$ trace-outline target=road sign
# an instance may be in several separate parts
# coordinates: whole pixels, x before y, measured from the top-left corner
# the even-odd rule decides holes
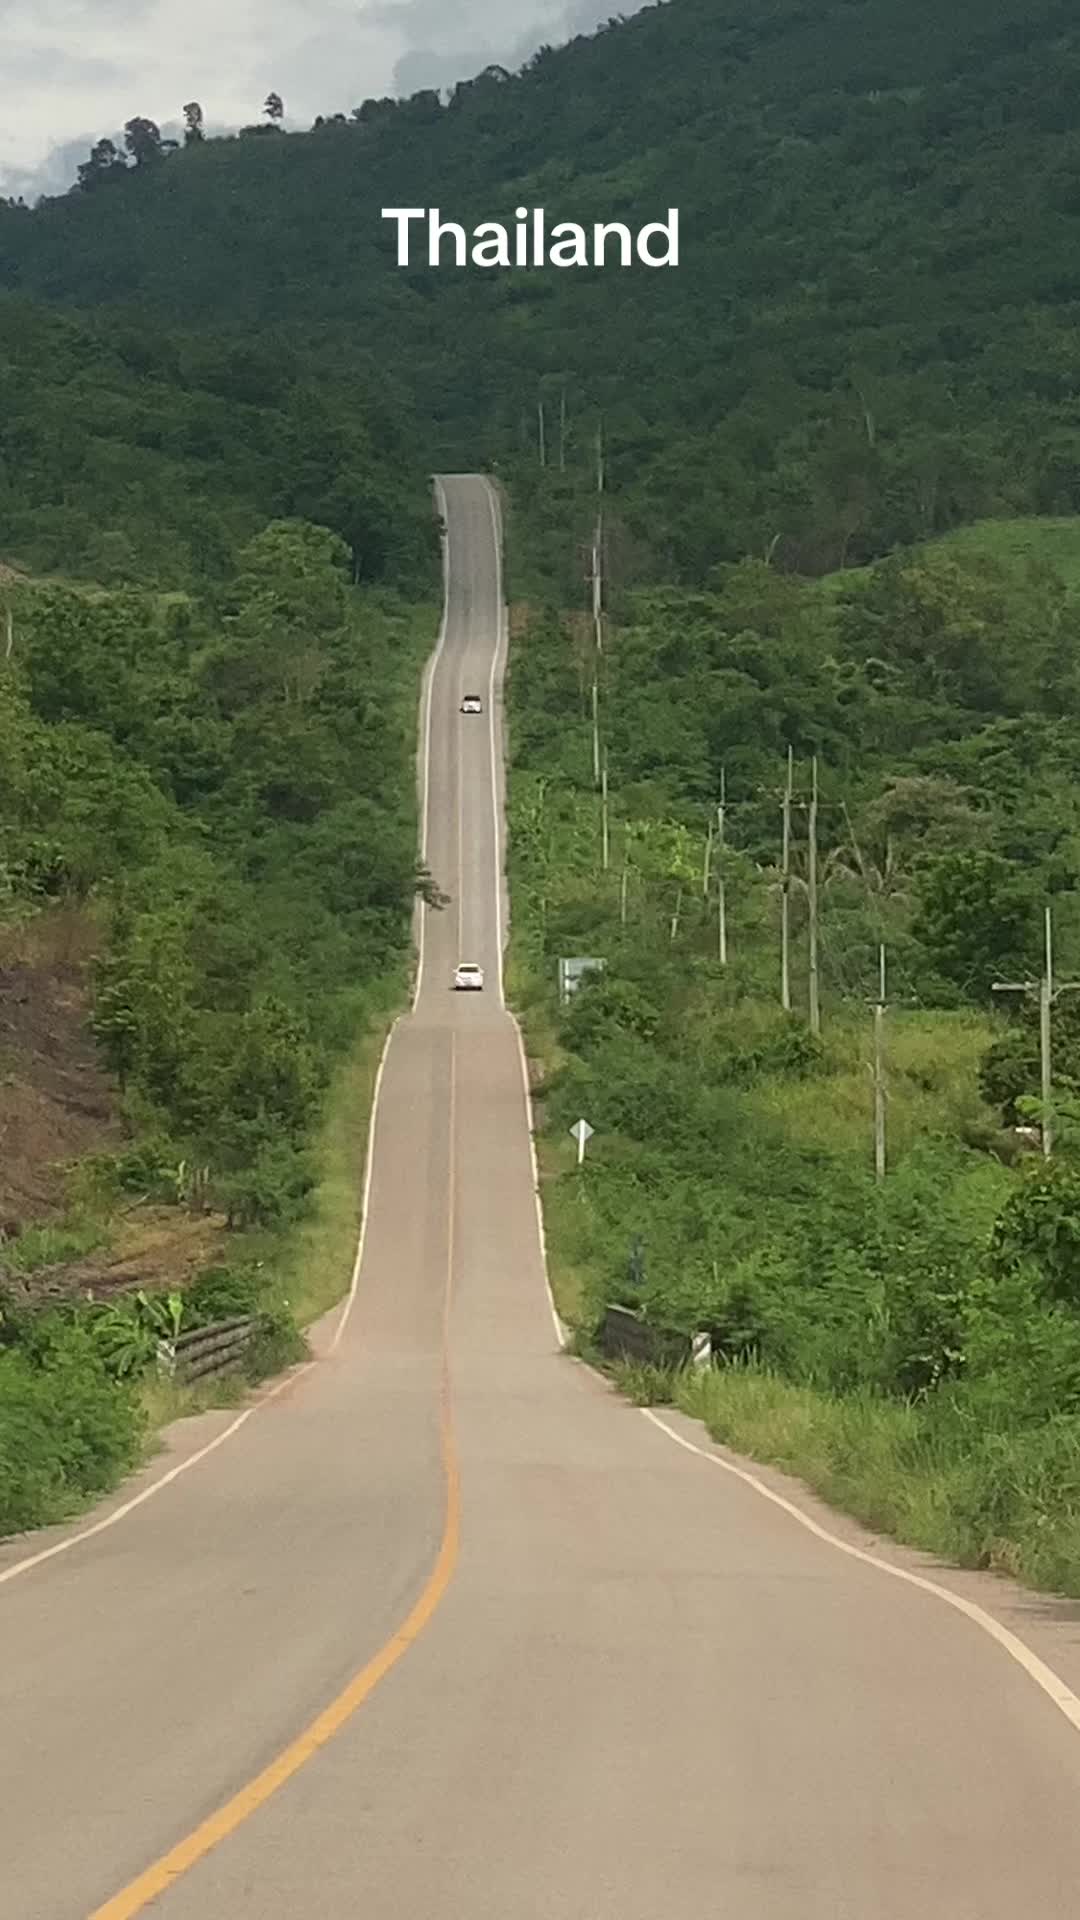
[[[576,1139],[578,1147],[577,1164],[581,1165],[583,1160],[586,1142],[593,1134],[594,1130],[588,1122],[582,1118],[570,1130],[571,1135]]]
[[[561,1003],[565,1005],[578,988],[586,974],[604,971],[605,960],[599,957],[575,956],[560,958],[558,963],[559,995]]]

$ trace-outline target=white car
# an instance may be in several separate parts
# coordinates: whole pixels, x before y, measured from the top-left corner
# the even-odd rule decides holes
[[[454,978],[454,990],[483,990],[483,970],[479,965],[468,963],[463,963],[456,968]]]
[[[464,714],[480,714],[483,710],[481,698],[476,694],[466,694],[462,699],[460,711]]]

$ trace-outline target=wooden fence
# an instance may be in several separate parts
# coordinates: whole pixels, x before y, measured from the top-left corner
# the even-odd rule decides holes
[[[158,1359],[160,1370],[184,1384],[227,1371],[242,1359],[258,1330],[258,1321],[252,1316],[235,1318],[180,1334],[174,1342],[159,1342]]]

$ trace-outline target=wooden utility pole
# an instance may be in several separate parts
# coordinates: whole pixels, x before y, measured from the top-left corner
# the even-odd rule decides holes
[[[789,745],[782,818],[781,911],[781,1003],[784,1010],[791,1011],[789,934],[790,928],[790,877],[791,817],[793,782],[793,750]]]
[[[812,784],[808,823],[808,930],[809,950],[808,971],[809,993],[809,1025],[812,1035],[820,1034],[820,1017],[818,955],[818,885],[817,862],[818,800],[818,762],[815,754],[812,764]]]
[[[1054,982],[1051,908],[1044,909],[1044,965],[1041,979],[1037,982],[1030,980],[1019,982],[993,982],[993,992],[1020,992],[1039,1001],[1040,1073],[1042,1116],[1041,1128],[1042,1150],[1045,1159],[1051,1156],[1053,1144],[1051,1015],[1053,1005],[1061,994],[1080,990],[1080,982]]]

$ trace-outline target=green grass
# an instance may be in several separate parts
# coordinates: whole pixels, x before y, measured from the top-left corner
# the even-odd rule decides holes
[[[1033,564],[1052,567],[1069,589],[1080,587],[1080,516],[1063,516],[981,521],[956,530],[937,543],[942,550],[966,557],[989,557],[1013,572]]]
[[[329,1093],[322,1130],[314,1152],[321,1171],[310,1214],[292,1235],[282,1268],[286,1295],[298,1324],[305,1328],[340,1301],[350,1282],[360,1228],[363,1179],[369,1137],[375,1080],[390,1021],[380,1018],[367,1030],[339,1071]]]
[[[52,1266],[74,1261],[99,1250],[108,1243],[108,1228],[105,1221],[96,1217],[73,1217],[60,1223],[28,1227],[4,1246],[4,1263],[12,1271],[25,1276]]]
[[[951,554],[962,559],[989,559],[1015,576],[1025,572],[1032,564],[1051,567],[1070,591],[1080,587],[1080,516],[1033,516],[1029,518],[984,519],[965,525],[927,544],[926,551]],[[861,577],[869,576],[872,568],[853,568],[823,576],[817,583],[818,591],[834,598]]]
[[[920,1138],[946,1134],[957,1137],[974,1127],[990,1128],[993,1119],[977,1092],[977,1063],[994,1036],[988,1020],[967,1012],[896,1012],[889,1015],[886,1033],[886,1068],[888,1091],[888,1148],[893,1160],[907,1152]],[[826,1079],[786,1080],[767,1078],[745,1093],[748,1112],[779,1121],[793,1146],[851,1153],[865,1159],[872,1151],[872,1032],[869,1021],[844,1010],[825,1020],[824,1034],[831,1071]]]
[[[1051,1421],[1026,1433],[973,1432],[942,1409],[907,1405],[866,1393],[837,1396],[793,1384],[764,1369],[725,1367],[703,1374],[684,1374],[675,1384],[673,1396],[682,1410],[703,1420],[714,1439],[741,1453],[791,1472],[825,1500],[873,1529],[967,1567],[997,1571],[1039,1588],[1080,1597],[1080,1434],[1074,1421]]]

